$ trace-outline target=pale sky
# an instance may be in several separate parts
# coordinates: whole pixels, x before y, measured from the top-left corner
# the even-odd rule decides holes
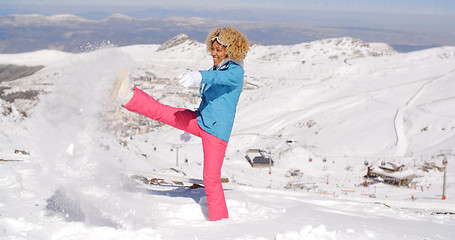
[[[123,14],[137,19],[152,18],[160,19],[174,17],[198,17],[212,20],[262,23],[269,24],[284,24],[289,27],[293,25],[318,27],[323,29],[330,28],[335,32],[342,29],[344,34],[366,38],[364,33],[369,33],[374,37],[386,42],[396,42],[396,36],[407,36],[411,42],[421,39],[424,45],[455,45],[455,0],[318,0],[224,0],[220,1],[196,0],[0,0],[0,16],[15,14],[40,14],[44,15],[71,14],[89,19],[98,20],[104,19],[115,13]],[[263,37],[284,32],[282,28],[275,32],[269,32]],[[355,32],[364,34],[357,36]]]
[[[56,6],[83,5],[95,5],[108,6],[123,5],[132,6],[137,5],[154,7],[178,7],[191,9],[198,8],[225,8],[229,9],[236,8],[261,8],[284,9],[327,10],[346,11],[368,11],[381,12],[404,13],[433,14],[442,14],[455,15],[455,0],[321,0],[317,1],[303,0],[232,0],[224,1],[190,0],[95,0],[67,0],[63,1],[59,0],[0,0],[0,4],[22,4],[26,5],[41,4],[48,4]]]

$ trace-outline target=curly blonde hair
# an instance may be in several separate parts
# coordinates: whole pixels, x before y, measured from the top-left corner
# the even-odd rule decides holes
[[[232,27],[225,27],[221,28],[216,28],[211,30],[207,37],[206,41],[207,51],[211,52],[212,45],[215,40],[211,40],[217,37],[219,40],[218,42],[226,46],[226,52],[228,57],[235,61],[240,61],[244,60],[246,56],[249,49],[249,44],[248,40],[241,32],[236,29]]]

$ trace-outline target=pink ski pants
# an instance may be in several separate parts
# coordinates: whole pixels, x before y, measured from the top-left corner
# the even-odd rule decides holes
[[[197,112],[186,109],[177,108],[162,104],[138,88],[136,88],[133,97],[124,107],[128,110],[132,111],[189,133],[202,138],[203,153],[204,157],[203,176],[207,201],[209,220],[212,221],[228,218],[228,213],[223,188],[220,181],[221,171],[226,149],[228,143],[208,133],[198,126],[197,119]]]

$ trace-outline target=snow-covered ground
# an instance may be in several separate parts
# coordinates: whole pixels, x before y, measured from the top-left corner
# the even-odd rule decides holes
[[[181,72],[208,69],[212,61],[203,44],[179,37],[163,47],[156,45],[138,45],[119,48],[107,47],[88,53],[72,54],[48,50],[28,53],[0,55],[0,65],[45,66],[33,75],[0,83],[1,104],[0,111],[0,239],[453,239],[455,223],[455,167],[452,162],[455,143],[455,47],[443,47],[408,53],[398,53],[381,43],[366,43],[350,38],[329,39],[289,46],[253,46],[245,61],[245,88],[240,99],[234,128],[221,175],[230,181],[224,185],[230,218],[216,222],[207,221],[204,188],[189,189],[189,184],[202,182],[202,152],[200,140],[194,137],[188,142],[181,141],[179,131],[128,112],[110,101],[110,93],[116,73],[126,67],[131,69],[134,83],[165,104],[193,109],[198,106],[197,89],[183,89],[174,78]],[[413,177],[409,185],[398,187],[380,183],[363,185],[368,166],[375,172],[400,178]],[[252,168],[245,157],[249,149],[261,149],[274,160],[274,167]],[[133,175],[182,181],[185,185],[146,185],[134,179]],[[23,99],[17,97],[14,102],[2,100],[29,91],[43,92],[38,99]],[[442,161],[448,159],[446,190],[447,200],[442,200],[443,174]],[[382,168],[401,165],[403,170],[391,174]]]

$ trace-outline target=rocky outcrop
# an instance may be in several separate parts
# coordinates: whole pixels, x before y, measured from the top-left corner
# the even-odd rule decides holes
[[[188,35],[182,33],[174,37],[167,41],[158,48],[157,51],[162,51],[179,45],[189,40],[189,39]]]

